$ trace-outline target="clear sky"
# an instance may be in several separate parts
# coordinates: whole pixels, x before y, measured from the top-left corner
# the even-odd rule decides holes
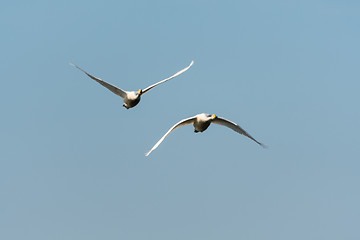
[[[13,240],[82,240],[105,239],[154,240],[183,239],[191,240],[240,239],[262,240],[345,239],[360,239],[360,143],[359,110],[360,2],[331,0],[179,1],[157,0],[147,1],[40,1],[4,1],[0,8],[0,68],[2,86],[0,90],[0,239]],[[212,125],[203,133],[194,135],[192,125],[177,129],[148,157],[143,156],[172,125],[180,120],[203,112],[225,117],[237,123],[258,140],[268,145],[269,149],[263,149],[249,139],[221,126]],[[138,90],[165,78],[187,66],[193,59],[195,63],[189,71],[145,94],[139,105],[129,111],[122,107],[122,100],[69,64],[73,62],[94,75],[126,90]]]

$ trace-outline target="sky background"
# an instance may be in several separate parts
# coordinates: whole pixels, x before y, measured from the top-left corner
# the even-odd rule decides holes
[[[0,4],[0,71],[2,76],[0,92],[0,239],[13,240],[108,239],[153,240],[184,239],[190,240],[241,239],[261,240],[346,239],[360,239],[360,150],[359,71],[360,41],[360,1],[317,0],[193,1],[36,1],[8,1]],[[203,133],[194,135],[192,125],[177,129],[148,157],[143,156],[172,125],[180,120],[202,112],[218,115],[236,122],[258,140],[268,145],[264,150],[251,140],[219,125],[213,125]],[[153,89],[143,97],[138,106],[129,110],[122,107],[123,100],[68,64],[72,61],[92,74],[125,90],[138,90],[170,76],[188,65],[192,59],[195,63],[186,73]]]

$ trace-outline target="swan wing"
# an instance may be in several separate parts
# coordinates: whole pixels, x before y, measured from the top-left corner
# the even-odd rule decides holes
[[[96,81],[100,84],[108,89],[117,95],[123,98],[125,98],[127,94],[126,95],[126,91],[123,90],[106,82],[101,79],[94,76],[88,73],[87,72],[76,65],[72,63],[69,63],[73,66],[77,68],[83,72],[91,78]]]
[[[170,128],[166,134],[154,145],[152,149],[145,154],[145,156],[147,156],[160,145],[165,138],[174,130],[177,128],[194,123],[196,117],[192,117],[190,118],[184,119],[180,121]]]
[[[142,94],[144,94],[148,91],[156,86],[165,82],[185,72],[186,71],[193,65],[194,61],[192,61],[189,66],[181,70],[170,77],[160,81],[142,90]]]
[[[265,147],[266,147],[265,145],[259,142],[255,139],[243,129],[240,126],[233,122],[224,118],[218,117],[212,121],[212,123],[225,126],[232,129],[233,130],[251,139],[260,145],[260,146]]]

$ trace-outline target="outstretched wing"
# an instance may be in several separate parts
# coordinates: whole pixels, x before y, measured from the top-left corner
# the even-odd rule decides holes
[[[233,122],[223,118],[217,117],[211,122],[213,123],[221,125],[228,127],[237,132],[241,134],[246,136],[254,141],[263,147],[267,147],[265,145],[261,143],[256,140],[249,134],[238,125],[237,124]]]
[[[154,87],[167,81],[185,72],[186,71],[193,65],[194,61],[192,61],[189,66],[176,73],[170,77],[156,83],[142,90],[142,94],[144,94],[148,91]]]
[[[91,78],[96,81],[100,84],[108,89],[117,95],[123,98],[127,97],[126,96],[126,92],[121,89],[106,82],[88,73],[87,72],[76,65],[72,63],[69,63],[73,66],[77,68],[83,72]]]
[[[145,156],[147,156],[160,145],[165,138],[174,130],[182,126],[188,125],[193,123],[196,118],[197,117],[192,117],[190,118],[184,119],[175,124],[174,126],[170,128],[166,134],[156,143],[150,151],[145,154]]]

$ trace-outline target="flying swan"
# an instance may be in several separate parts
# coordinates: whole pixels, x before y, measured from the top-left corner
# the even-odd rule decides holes
[[[125,91],[98,78],[88,73],[87,72],[76,65],[72,63],[69,64],[77,68],[83,72],[91,78],[117,95],[123,98],[124,102],[123,106],[127,109],[131,108],[135,106],[140,102],[141,96],[156,86],[165,82],[183,73],[189,69],[193,64],[194,62],[192,61],[189,66],[181,70],[170,77],[156,83],[144,89],[140,89],[137,91]]]
[[[237,132],[251,139],[263,147],[267,147],[265,145],[261,143],[256,140],[238,125],[235,123],[223,118],[213,115],[203,113],[192,117],[181,120],[168,130],[168,131],[153,147],[150,151],[145,154],[145,156],[147,156],[160,145],[165,138],[174,130],[182,126],[187,126],[185,125],[193,124],[195,133],[204,131],[209,127],[211,123],[222,125],[228,127]]]

